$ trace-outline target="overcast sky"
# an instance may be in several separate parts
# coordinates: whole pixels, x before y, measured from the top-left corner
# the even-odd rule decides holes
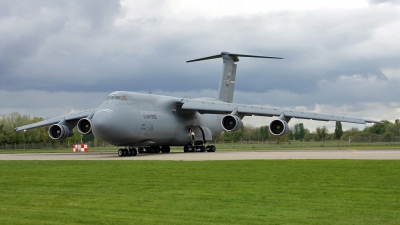
[[[285,59],[277,60],[241,58],[238,64],[234,101],[238,103],[255,104],[342,116],[393,121],[400,117],[400,1],[368,0],[305,1],[287,0],[249,0],[245,1],[221,0],[186,1],[182,0],[145,0],[127,1],[71,0],[67,1],[37,0],[0,0],[0,115],[12,112],[47,118],[98,107],[110,92],[118,90],[145,92],[183,97],[216,97],[223,61],[219,59],[186,64],[187,60],[213,55],[226,51],[234,53],[277,56]],[[291,125],[302,121],[307,129],[327,125],[332,133],[334,123],[295,120]],[[257,118],[245,119],[246,124],[257,126],[270,124],[272,118]],[[346,128],[357,127],[363,130],[364,126],[342,124]]]

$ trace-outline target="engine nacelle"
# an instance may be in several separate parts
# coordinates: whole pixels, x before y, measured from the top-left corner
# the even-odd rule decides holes
[[[67,126],[60,124],[54,124],[49,128],[48,132],[49,136],[53,139],[58,140],[62,140],[67,138],[73,136],[74,132],[67,127]]]
[[[271,122],[269,128],[270,132],[274,135],[279,136],[286,134],[289,130],[289,127],[287,122],[283,120],[278,119]]]
[[[77,126],[78,131],[82,134],[88,134],[92,132],[91,120],[87,118],[83,118],[78,121]]]
[[[235,131],[243,127],[243,123],[240,118],[234,115],[227,115],[225,116],[224,116],[221,123],[223,128],[227,131]]]

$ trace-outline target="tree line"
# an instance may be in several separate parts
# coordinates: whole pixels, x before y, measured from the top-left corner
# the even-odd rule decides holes
[[[377,124],[373,124],[372,126],[368,126],[361,130],[354,128],[344,131],[341,122],[336,122],[334,131],[330,132],[326,126],[318,127],[312,131],[304,127],[304,123],[299,123],[292,126],[287,134],[282,136],[275,136],[270,133],[268,126],[262,126],[257,128],[245,126],[236,132],[223,132],[214,139],[217,141],[238,142],[243,141],[275,141],[279,142],[296,140],[299,141],[321,141],[336,140],[364,142],[392,141],[396,140],[400,141],[400,120],[396,119],[394,123],[386,120],[380,121],[383,123]]]
[[[312,131],[304,127],[303,123],[294,124],[286,135],[280,136],[275,136],[270,133],[268,126],[255,127],[245,126],[239,130],[234,132],[223,132],[215,137],[216,141],[236,142],[243,141],[289,141],[293,140],[302,141],[346,140],[345,141],[359,140],[372,141],[391,141],[395,137],[400,137],[400,120],[396,119],[394,123],[384,120],[379,124],[375,124],[365,127],[362,131],[357,128],[352,128],[343,132],[342,126],[340,122],[336,122],[335,128],[333,132],[329,132],[326,126],[318,127]],[[28,130],[25,132],[15,132],[13,128],[20,126],[41,121],[45,119],[38,117],[31,117],[14,112],[7,115],[0,115],[0,145],[8,144],[39,143],[84,143],[96,140],[92,134],[82,135],[74,127],[74,135],[64,140],[54,140],[49,137],[48,133],[48,127],[42,127]]]

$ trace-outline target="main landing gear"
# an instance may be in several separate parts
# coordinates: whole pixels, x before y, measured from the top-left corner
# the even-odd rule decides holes
[[[139,152],[140,154],[149,153],[169,153],[170,151],[170,146],[149,146],[145,147],[139,147],[138,150],[135,148],[122,148],[118,150],[118,156],[122,157],[127,156],[136,156]],[[184,152],[215,152],[217,148],[213,145],[203,146],[205,145],[193,145],[189,144],[184,146]]]
[[[169,153],[170,151],[170,146],[150,146],[146,147],[139,147],[137,151],[136,148],[129,148],[119,149],[118,152],[118,156],[122,157],[125,156],[135,156],[139,153]]]
[[[214,152],[216,151],[216,147],[213,145],[209,145],[206,147],[202,145],[188,145],[184,146],[184,152]]]
[[[145,147],[141,147],[138,149],[139,153],[169,153],[170,151],[170,147],[168,146],[149,146]]]
[[[136,156],[138,152],[137,152],[136,148],[126,148],[122,149],[119,149],[118,152],[118,156],[122,157],[123,156]]]

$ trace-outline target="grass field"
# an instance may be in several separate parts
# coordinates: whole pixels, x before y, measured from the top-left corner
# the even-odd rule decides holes
[[[257,161],[206,161],[202,162],[142,161],[0,161],[0,224],[6,224],[400,224],[400,161],[356,160],[279,160]]]

